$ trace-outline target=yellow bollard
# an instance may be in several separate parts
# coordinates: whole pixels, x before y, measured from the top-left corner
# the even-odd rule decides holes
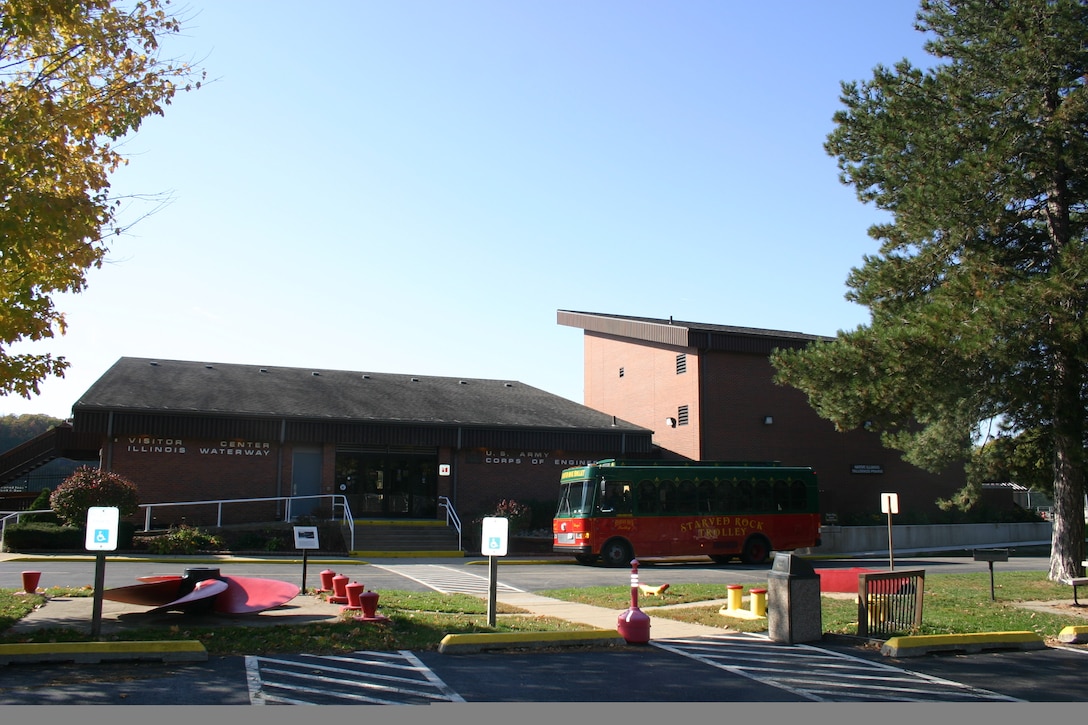
[[[886,622],[887,612],[887,595],[870,594],[868,597],[868,623],[870,627],[876,627]]]
[[[741,609],[743,589],[743,585],[727,585],[728,593],[727,609],[730,611],[735,611]]]
[[[754,588],[749,591],[750,597],[750,610],[753,616],[762,617],[766,616],[766,596],[767,590],[763,588]]]

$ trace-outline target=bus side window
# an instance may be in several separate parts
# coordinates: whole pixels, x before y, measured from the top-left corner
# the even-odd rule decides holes
[[[752,496],[751,485],[748,480],[741,480],[735,486],[735,499],[734,501],[737,512],[746,513],[750,511],[752,507]]]
[[[690,480],[682,480],[678,487],[677,494],[677,512],[682,513],[696,513],[698,509],[697,491],[694,483]]]
[[[791,488],[791,505],[793,510],[798,511],[803,511],[807,509],[807,496],[805,483],[800,480],[792,481]]]
[[[666,513],[676,513],[677,497],[675,491],[675,484],[671,481],[663,481],[659,486],[659,510]]]
[[[734,482],[724,481],[717,484],[713,511],[717,513],[728,513],[735,509]]]
[[[788,485],[785,480],[774,480],[773,487],[774,508],[779,512],[787,511],[790,507],[790,501]]]
[[[761,479],[756,483],[754,492],[755,498],[755,508],[760,512],[766,512],[772,510],[773,506],[771,487],[769,481]]]
[[[630,515],[633,511],[633,506],[630,483],[623,483],[617,506],[617,513]]]
[[[649,514],[656,513],[658,509],[658,500],[656,488],[653,482],[648,480],[644,480],[638,484],[638,512],[642,514]]]
[[[714,509],[714,499],[715,495],[714,484],[709,481],[702,481],[698,487],[698,512],[711,513]]]
[[[613,515],[619,513],[630,514],[632,510],[630,492],[630,483],[626,482],[610,482],[605,483],[605,490],[603,498],[599,506],[600,513]]]

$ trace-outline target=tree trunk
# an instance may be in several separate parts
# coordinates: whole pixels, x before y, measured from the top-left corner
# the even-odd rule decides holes
[[[1081,576],[1083,569],[1082,562],[1085,558],[1085,521],[1084,430],[1083,407],[1080,394],[1083,380],[1075,361],[1070,356],[1058,354],[1055,369],[1054,463],[1054,498],[1052,544],[1048,579],[1053,581]]]

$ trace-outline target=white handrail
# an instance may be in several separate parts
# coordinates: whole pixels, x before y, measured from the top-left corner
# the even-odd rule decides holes
[[[445,496],[438,496],[438,505],[445,509],[446,513],[446,522],[447,526],[453,525],[458,535],[458,550],[463,550],[462,543],[462,531],[461,522],[449,498]]]
[[[51,509],[43,510],[6,511],[0,511],[0,551],[3,551],[4,537],[9,520],[14,519],[15,524],[19,524],[19,519],[22,515],[46,513],[53,513]]]
[[[217,506],[217,521],[216,526],[222,526],[222,510],[223,504],[281,501],[285,502],[285,512],[283,521],[291,521],[291,505],[294,500],[317,499],[331,499],[333,518],[336,518],[336,508],[341,507],[341,522],[346,524],[349,528],[350,550],[354,550],[355,542],[355,525],[346,496],[342,494],[322,494],[320,495],[268,497],[262,498],[224,499],[180,502],[167,502],[148,504],[140,504],[140,508],[145,509],[145,517],[144,532],[151,531],[152,508],[161,507],[180,506],[213,505]]]

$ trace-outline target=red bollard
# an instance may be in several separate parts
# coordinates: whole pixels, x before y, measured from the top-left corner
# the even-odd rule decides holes
[[[332,578],[333,594],[327,598],[330,603],[341,604],[348,604],[348,599],[346,592],[346,587],[348,583],[348,577],[342,575],[338,575]]]
[[[360,602],[360,596],[363,592],[364,586],[356,582],[345,585],[345,589],[348,603],[340,609],[343,611],[358,610],[362,609]]]
[[[24,593],[35,593],[37,589],[40,580],[41,572],[35,571],[24,571],[21,573]]]
[[[632,560],[631,585],[631,606],[626,610],[620,613],[617,622],[617,631],[628,644],[648,644],[650,637],[650,618],[638,608],[638,560]]]
[[[354,620],[365,622],[384,622],[391,621],[387,616],[377,614],[376,610],[378,605],[379,595],[371,590],[360,595],[360,601],[363,612],[362,616],[357,615],[353,617]]]
[[[320,573],[321,588],[319,592],[324,593],[333,591],[333,578],[337,575],[332,570],[326,569]]]

